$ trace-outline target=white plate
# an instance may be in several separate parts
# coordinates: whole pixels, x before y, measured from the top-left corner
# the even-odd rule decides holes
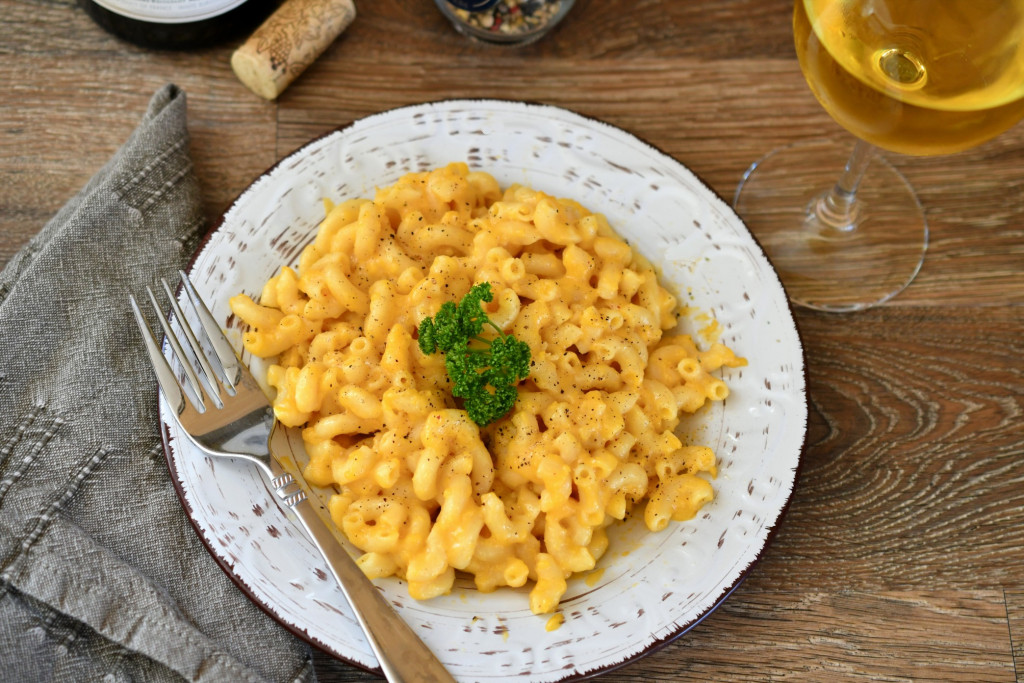
[[[502,186],[520,182],[553,195],[571,198],[606,216],[618,232],[657,266],[681,302],[718,320],[722,341],[749,360],[748,367],[724,371],[732,392],[726,402],[700,414],[699,441],[714,448],[720,460],[715,499],[695,519],[652,535],[639,520],[612,527],[610,548],[593,573],[572,580],[560,607],[565,621],[556,631],[544,630],[549,617],[530,613],[525,591],[507,589],[480,595],[469,580],[459,579],[451,595],[419,604],[396,578],[378,582],[388,598],[460,681],[561,681],[581,678],[623,665],[671,641],[698,623],[729,595],[759,557],[790,498],[806,434],[807,408],[803,350],[785,293],[761,249],[731,209],[683,165],[620,129],[558,108],[514,102],[473,100],[422,104],[373,115],[312,142],[282,160],[240,196],[195,256],[188,273],[239,349],[241,332],[228,307],[228,297],[243,291],[255,295],[283,263],[294,263],[323,216],[322,200],[367,197],[405,174],[459,161],[494,175]],[[190,446],[162,404],[168,463],[185,507],[204,542],[224,569],[253,600],[295,633],[333,655],[368,669],[377,662],[313,546],[271,500],[254,468],[207,459]],[[683,327],[695,333],[706,321],[684,320]]]

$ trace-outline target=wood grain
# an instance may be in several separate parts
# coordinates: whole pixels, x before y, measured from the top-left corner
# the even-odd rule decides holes
[[[807,355],[811,410],[807,447],[793,500],[762,560],[723,606],[673,644],[601,679],[609,681],[769,680],[1024,681],[1024,319],[1024,126],[966,153],[934,158],[888,157],[916,186],[930,222],[931,243],[922,272],[906,292],[884,306],[859,314],[833,315],[796,311]],[[526,100],[561,106],[621,127],[685,163],[723,198],[730,198],[746,166],[773,148],[817,135],[848,140],[810,95],[792,52],[789,0],[580,0],[564,23],[535,46],[511,50],[476,44],[455,33],[429,0],[359,1],[357,21],[274,103],[263,102],[238,83],[229,66],[234,43],[193,53],[149,52],[118,41],[99,30],[71,0],[0,0],[5,96],[0,99],[0,264],[10,258],[109,158],[135,126],[153,91],[170,80],[188,92],[193,154],[209,221],[214,221],[236,195],[277,159],[323,132],[385,109],[437,99],[487,97]],[[318,654],[318,678],[330,682],[372,680],[371,675]]]
[[[1024,590],[1011,590],[1005,592],[1009,625],[1009,635],[1014,660],[1017,664],[1016,673],[1016,679],[1018,683],[1024,680],[1024,631]]]
[[[776,540],[767,570],[788,586],[892,590],[909,585],[949,588],[1020,585],[1024,580],[1019,568],[1024,534],[1020,522],[1024,501],[1024,465],[1021,461],[1021,445],[1024,440],[1024,366],[1019,362],[1024,326],[1019,311],[993,308],[962,310],[917,307],[907,310],[866,313],[842,319],[823,314],[801,317],[801,328],[808,351],[810,392],[813,408],[809,444],[791,508]]]

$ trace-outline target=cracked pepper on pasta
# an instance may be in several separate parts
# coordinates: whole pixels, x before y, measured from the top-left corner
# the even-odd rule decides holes
[[[701,351],[690,336],[669,333],[677,324],[676,299],[659,284],[653,267],[613,232],[605,218],[573,202],[517,185],[502,190],[492,175],[455,163],[428,172],[410,173],[374,196],[333,204],[296,268],[284,267],[266,283],[257,303],[244,293],[231,299],[231,309],[250,329],[244,336],[245,349],[260,357],[277,357],[266,378],[275,391],[274,412],[283,425],[301,428],[310,461],[304,472],[311,485],[335,488],[329,506],[332,519],[363,555],[357,561],[369,577],[399,576],[417,600],[449,593],[457,570],[472,574],[479,591],[529,585],[530,610],[539,614],[555,611],[573,573],[591,570],[609,546],[604,528],[636,510],[652,532],[691,518],[712,498],[717,459],[709,447],[684,445],[675,433],[682,417],[728,395],[727,385],[711,373],[747,363],[719,342]],[[515,405],[505,417],[481,429],[453,398],[442,355],[422,353],[415,339],[420,322],[483,281],[490,283],[495,297],[484,311],[501,329],[530,345],[530,375],[519,384]]]

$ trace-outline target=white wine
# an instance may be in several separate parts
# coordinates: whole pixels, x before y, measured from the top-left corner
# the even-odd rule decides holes
[[[252,30],[276,8],[280,0],[79,0],[82,7],[95,22],[112,34],[142,47],[161,49],[193,49],[205,47],[236,38]]]
[[[1024,117],[1024,0],[796,0],[793,21],[797,52],[805,78],[819,101],[834,119],[853,134],[877,146],[905,154],[926,155],[953,153],[979,144],[1008,129]]]

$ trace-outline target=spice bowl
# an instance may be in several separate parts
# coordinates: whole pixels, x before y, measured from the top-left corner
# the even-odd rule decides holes
[[[475,10],[461,9],[458,5],[467,2],[454,3],[444,0],[434,0],[441,13],[449,19],[457,31],[475,40],[487,43],[510,46],[521,46],[535,42],[556,26],[572,8],[575,0],[499,0],[495,3],[480,2],[486,9]]]

